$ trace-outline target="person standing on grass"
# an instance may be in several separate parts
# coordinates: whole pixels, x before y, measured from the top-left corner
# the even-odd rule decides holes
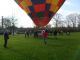
[[[36,29],[34,32],[34,38],[38,38],[38,31]]]
[[[54,35],[57,40],[57,30],[55,28]]]
[[[7,42],[9,38],[9,35],[7,29],[4,33],[4,45],[5,49],[7,46]]]
[[[29,33],[31,32],[27,31],[26,33],[28,38],[29,37]]]
[[[48,32],[46,29],[43,33],[44,43],[47,44]]]
[[[25,36],[26,39],[26,36],[27,32],[25,30],[25,34],[24,32]]]

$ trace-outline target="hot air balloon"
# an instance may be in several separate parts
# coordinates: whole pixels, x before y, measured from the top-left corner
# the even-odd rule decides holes
[[[41,27],[42,27],[47,25],[51,19],[56,13],[60,8],[64,2],[66,0],[15,0],[20,7],[28,14],[36,25],[36,26]]]

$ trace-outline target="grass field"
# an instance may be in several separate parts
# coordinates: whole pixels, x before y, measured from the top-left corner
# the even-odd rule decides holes
[[[31,37],[24,38],[24,35],[20,35],[10,36],[10,39],[8,41],[8,48],[4,48],[3,46],[4,40],[3,41],[3,36],[0,36],[0,60],[80,60],[80,33],[71,33],[71,35],[67,36],[68,35],[58,36],[58,37],[57,41],[54,37],[55,36],[49,36],[48,41],[48,42],[45,46],[43,39],[39,38],[35,38]]]

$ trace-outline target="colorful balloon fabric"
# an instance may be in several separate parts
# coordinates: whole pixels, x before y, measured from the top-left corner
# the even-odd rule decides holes
[[[33,21],[37,26],[42,27],[47,25],[51,19],[59,9],[61,7],[65,0],[15,0],[20,7],[31,17]]]

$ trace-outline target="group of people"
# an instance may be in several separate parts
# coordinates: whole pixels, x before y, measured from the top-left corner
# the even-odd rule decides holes
[[[25,39],[27,35],[29,37],[30,36],[30,32],[29,31],[25,31]]]
[[[33,33],[34,38],[42,37],[44,40],[45,45],[47,42],[48,34],[48,30],[46,28],[45,30],[41,30],[41,32],[37,31],[39,30],[34,30]],[[30,32],[29,31],[25,31],[25,38],[30,36]],[[38,34],[41,33],[41,36]]]
[[[42,30],[41,33],[42,34],[41,37],[43,38],[45,45],[47,42],[48,34],[48,30],[46,29],[44,30]],[[7,29],[4,33],[4,45],[5,49],[7,46],[7,42],[9,38],[9,35]],[[29,31],[25,31],[25,39],[27,35],[29,37],[30,36],[30,32]],[[34,37],[38,37],[38,32],[36,31],[38,30],[34,31]],[[54,33],[55,38],[57,38],[57,30],[55,30]]]
[[[34,33],[34,37],[38,37],[36,38],[41,37],[42,37],[44,41],[45,45],[47,42],[48,34],[48,30],[47,29],[45,30],[41,30],[40,34],[41,32],[40,37],[38,31],[35,31]]]
[[[48,30],[46,28],[45,30],[41,30],[41,37],[43,38],[45,45],[47,42],[48,34]],[[5,49],[7,46],[7,42],[9,38],[9,34],[7,30],[5,30],[4,35],[4,45]],[[57,40],[57,37],[58,33],[61,34],[64,32],[60,32],[55,29],[54,31],[54,35]],[[34,38],[39,37],[40,37],[38,34],[38,30],[35,30],[34,33]],[[29,30],[27,31],[25,31],[25,39],[27,35],[28,38],[30,35],[31,35]],[[65,34],[71,34],[69,33],[71,32],[67,33]]]
[[[7,48],[8,38],[9,40],[9,34],[7,30],[5,30],[4,35],[4,48]],[[46,30],[41,31],[43,32],[42,35],[44,39],[44,42],[46,45],[48,36],[48,31]],[[29,36],[29,32],[27,32],[29,31],[25,32],[25,39],[27,34],[28,38]],[[36,32],[35,34],[37,34]]]

